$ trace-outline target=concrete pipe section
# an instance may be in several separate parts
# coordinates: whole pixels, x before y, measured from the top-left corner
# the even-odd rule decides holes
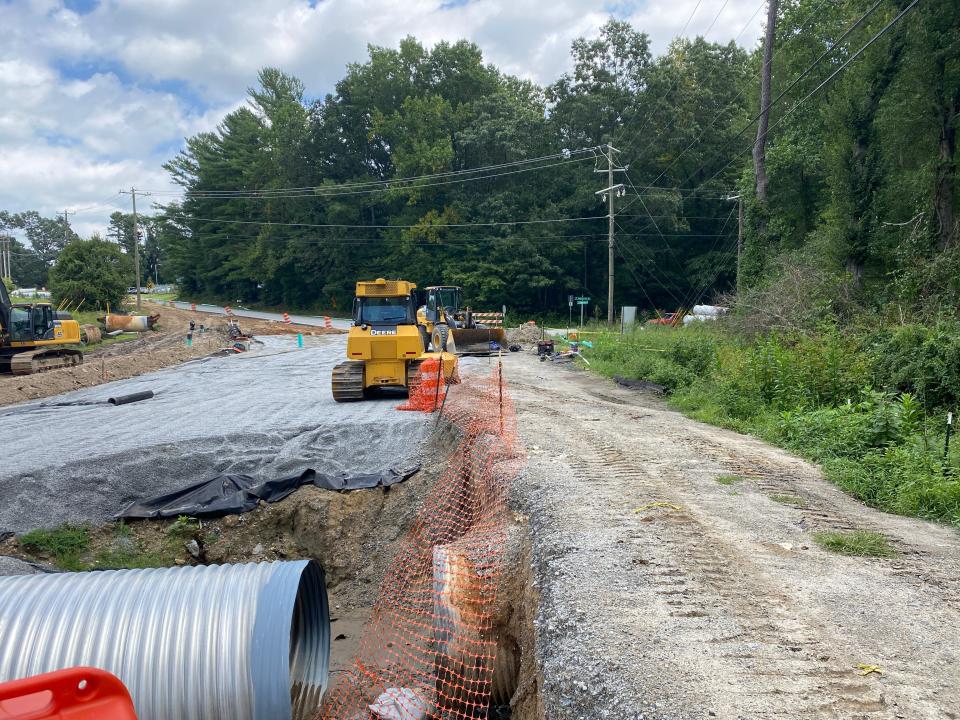
[[[117,675],[130,691],[140,720],[307,720],[314,715],[326,690],[329,664],[329,616],[323,569],[314,561],[299,561],[0,577],[0,682],[81,665],[104,669]]]

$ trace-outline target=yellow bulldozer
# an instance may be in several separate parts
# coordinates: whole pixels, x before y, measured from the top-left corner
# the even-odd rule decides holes
[[[332,391],[334,399],[339,402],[361,400],[375,388],[405,388],[409,391],[419,381],[419,365],[427,357],[439,358],[446,380],[450,380],[456,375],[457,357],[450,353],[427,353],[425,329],[417,324],[416,285],[407,281],[379,279],[357,282],[353,311],[353,323],[347,338],[347,360],[335,366],[332,375]]]
[[[22,375],[81,364],[83,359],[82,353],[74,349],[62,347],[69,344],[78,344],[81,340],[79,323],[67,313],[56,310],[50,303],[13,303],[4,285],[0,281],[0,373]]]
[[[488,355],[506,346],[505,332],[502,327],[490,327],[478,321],[470,308],[462,308],[462,289],[457,286],[431,286],[424,289],[425,303],[417,310],[417,322],[424,330],[432,350],[438,352],[446,351],[463,355]]]

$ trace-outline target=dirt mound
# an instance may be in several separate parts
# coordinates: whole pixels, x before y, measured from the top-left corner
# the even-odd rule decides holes
[[[509,344],[533,344],[540,340],[543,333],[543,329],[534,324],[524,324],[517,327],[507,328],[506,333]]]

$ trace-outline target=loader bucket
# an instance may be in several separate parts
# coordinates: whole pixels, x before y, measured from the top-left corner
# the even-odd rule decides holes
[[[501,348],[506,348],[506,337],[503,328],[483,328],[467,329],[451,328],[447,344],[447,351],[463,355],[489,355],[498,351],[491,347],[491,342],[495,342]]]

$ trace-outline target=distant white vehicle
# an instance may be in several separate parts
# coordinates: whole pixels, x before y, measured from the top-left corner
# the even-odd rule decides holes
[[[33,299],[43,299],[51,297],[51,293],[45,289],[29,288],[19,288],[13,291],[13,294],[17,296]]]

